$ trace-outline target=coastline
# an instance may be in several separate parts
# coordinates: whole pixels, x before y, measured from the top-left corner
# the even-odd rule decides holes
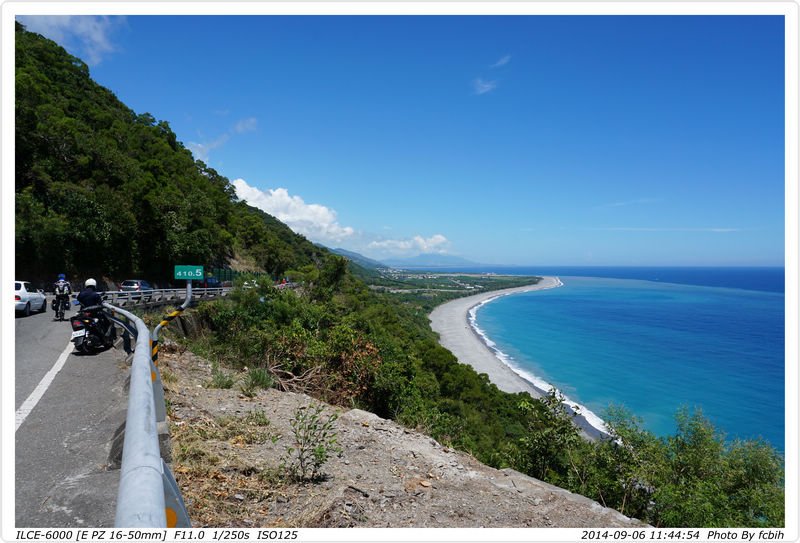
[[[538,284],[500,290],[490,291],[452,300],[434,308],[429,317],[432,329],[439,334],[439,343],[453,353],[460,362],[471,366],[479,373],[485,373],[500,390],[512,393],[527,392],[534,398],[540,398],[546,395],[553,386],[532,376],[527,377],[522,375],[502,359],[502,354],[474,323],[474,316],[477,308],[500,297],[512,294],[556,288],[564,285],[558,277],[543,277]],[[604,422],[589,410],[565,398],[564,404],[573,414],[578,407],[579,413],[573,420],[587,438],[593,440],[609,437]]]

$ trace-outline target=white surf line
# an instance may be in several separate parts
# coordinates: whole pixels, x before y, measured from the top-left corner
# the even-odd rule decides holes
[[[72,350],[73,346],[70,341],[54,365],[43,378],[34,390],[15,413],[15,433],[38,403],[56,376],[63,367]]]

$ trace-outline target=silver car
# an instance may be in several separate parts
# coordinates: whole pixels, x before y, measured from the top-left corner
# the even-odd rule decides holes
[[[129,279],[121,282],[119,290],[123,292],[128,292],[135,293],[131,295],[131,299],[137,300],[141,298],[143,293],[147,296],[152,294],[153,287],[148,281],[140,279]]]
[[[41,289],[33,289],[28,281],[15,281],[15,312],[29,316],[34,309],[40,312],[45,312],[47,308],[47,304],[45,296]]]

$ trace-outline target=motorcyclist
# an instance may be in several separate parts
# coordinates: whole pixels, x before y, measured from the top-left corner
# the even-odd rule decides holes
[[[92,315],[98,319],[98,326],[103,337],[107,337],[110,332],[112,337],[114,337],[113,330],[108,330],[113,326],[102,309],[103,297],[97,290],[97,283],[95,279],[89,277],[84,284],[84,288],[77,296],[77,300],[83,311],[89,309]]]
[[[57,280],[53,285],[53,289],[55,296],[52,303],[52,307],[54,311],[59,307],[59,304],[63,304],[66,309],[69,305],[69,299],[72,293],[71,284],[66,279],[65,274],[60,273]]]
[[[77,295],[77,299],[80,304],[82,310],[94,306],[101,306],[103,303],[103,299],[101,295],[97,290],[97,284],[95,279],[90,278],[85,281],[83,290]],[[99,320],[103,331],[105,332],[110,325],[110,323],[102,310],[97,310],[92,312]]]
[[[83,290],[77,295],[77,299],[83,309],[91,306],[102,305],[103,299],[101,295],[97,291],[97,284],[95,279],[90,278],[85,281]]]

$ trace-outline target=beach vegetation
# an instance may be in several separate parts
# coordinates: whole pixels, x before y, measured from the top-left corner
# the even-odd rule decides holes
[[[573,473],[574,453],[581,441],[577,426],[573,423],[574,413],[570,413],[565,406],[563,394],[552,388],[549,393],[537,402],[526,399],[519,401],[519,408],[526,416],[528,427],[524,436],[519,439],[519,443],[524,470],[528,474],[543,480],[556,481],[563,475]]]
[[[653,516],[656,522],[671,526],[782,526],[784,521],[783,460],[775,450],[763,441],[735,441],[727,444],[723,436],[699,410],[692,412],[683,407],[676,415],[677,433],[663,440],[666,471],[662,476],[654,494],[655,508]]]
[[[784,525],[784,504],[783,457],[765,441],[755,440],[729,442],[700,411],[683,408],[676,413],[677,432],[672,436],[658,437],[641,427],[641,421],[621,407],[610,407],[605,419],[613,438],[596,442],[573,442],[568,449],[566,465],[553,463],[562,472],[549,474],[548,478],[555,483],[592,498],[627,515],[643,520],[655,526],[676,527],[775,527]]]

